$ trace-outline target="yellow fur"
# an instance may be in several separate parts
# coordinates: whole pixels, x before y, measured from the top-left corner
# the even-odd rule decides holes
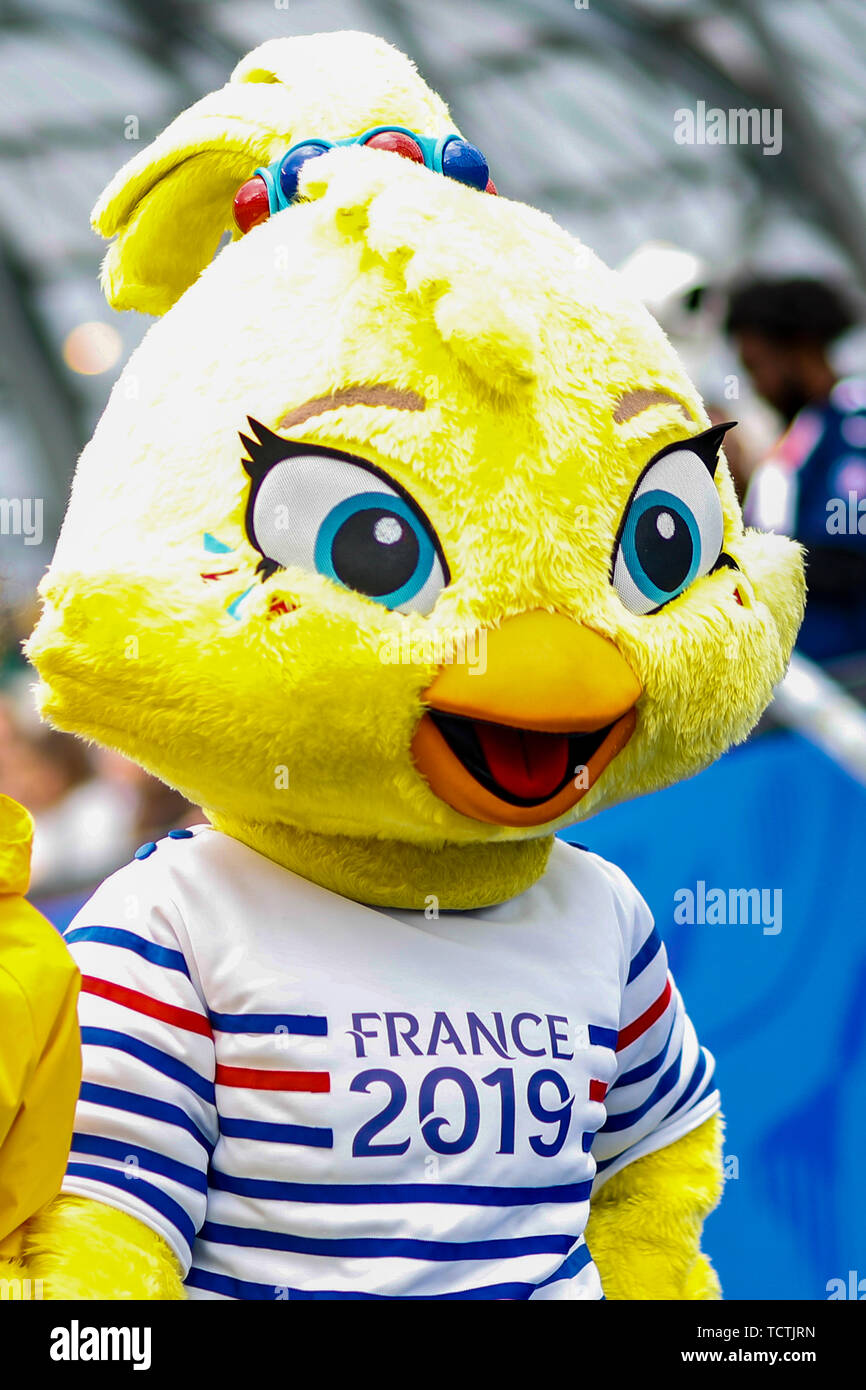
[[[662,447],[708,426],[701,401],[659,326],[594,255],[537,210],[472,190],[382,151],[342,147],[304,166],[301,202],[214,255],[237,185],[299,137],[351,135],[386,120],[438,134],[452,127],[447,110],[406,59],[378,40],[349,34],[276,41],[244,59],[228,85],[187,111],[113,180],[93,215],[101,233],[114,236],[103,278],[113,304],[170,314],[152,327],[128,364],[81,462],[29,652],[42,678],[42,711],[51,722],[125,753],[208,809],[215,825],[314,881],[370,903],[415,907],[433,892],[443,907],[471,907],[516,895],[542,875],[554,831],[613,803],[691,775],[751,730],[785,668],[802,612],[803,576],[799,549],[787,539],[745,531],[726,465],[716,475],[724,513],[724,547],[739,567],[705,575],[659,613],[639,618],[623,607],[610,581],[611,558],[623,510],[646,461]],[[429,648],[531,609],[553,610],[597,631],[616,645],[642,685],[635,734],[572,813],[529,831],[471,820],[437,798],[409,753],[435,661],[384,661],[387,647],[418,638]],[[348,403],[306,420],[290,437],[362,454],[413,494],[437,531],[453,577],[428,618],[391,611],[317,574],[290,567],[261,583],[243,522],[249,489],[237,436],[250,414],[272,429],[301,402],[376,381],[424,395],[426,408],[406,412]],[[593,1211],[590,1240],[610,1297],[716,1297],[716,1283],[698,1248],[700,1222],[715,1191],[715,1130],[708,1126],[608,1180]],[[166,1248],[116,1211],[64,1198],[35,1229],[33,1263],[57,1290],[153,1297],[181,1296]],[[664,391],[675,397],[617,425],[614,407],[627,390]],[[223,578],[206,581],[205,531],[227,545]],[[248,588],[236,620],[227,609]],[[270,616],[277,597],[290,611]]]
[[[57,1193],[65,1170],[81,1073],[81,1051],[76,1009],[80,973],[56,931],[23,897],[29,883],[33,821],[28,811],[10,798],[0,795],[0,1279],[22,1278],[23,1224]]]
[[[708,1300],[722,1297],[718,1279],[707,1257],[700,1250],[701,1223],[715,1207],[721,1198],[722,1122],[718,1117],[712,1117],[676,1143],[637,1160],[609,1178],[593,1198],[586,1237],[608,1299]]]
[[[79,464],[63,534],[43,590],[45,609],[29,648],[44,681],[43,710],[50,721],[122,750],[208,808],[222,828],[267,824],[320,836],[316,877],[335,882],[343,837],[365,842],[366,858],[382,857],[372,879],[394,881],[403,843],[426,850],[430,882],[443,845],[468,846],[466,878],[498,882],[501,897],[518,892],[536,878],[544,858],[490,852],[490,845],[524,840],[527,831],[472,821],[438,800],[415,768],[409,750],[434,662],[383,663],[385,646],[413,634],[434,643],[533,607],[559,611],[615,640],[643,686],[636,734],[574,811],[532,833],[544,836],[615,801],[693,774],[751,728],[785,667],[802,605],[802,565],[794,543],[744,530],[727,470],[719,466],[726,548],[741,568],[707,575],[659,613],[643,619],[626,611],[609,580],[616,529],[636,478],[653,452],[690,431],[675,406],[660,405],[616,426],[613,407],[623,389],[646,387],[670,391],[705,428],[703,406],[656,322],[627,297],[617,277],[543,214],[505,199],[485,196],[387,153],[355,147],[337,150],[305,166],[307,202],[279,215],[224,250],[134,353]],[[248,413],[273,428],[292,406],[340,388],[374,380],[423,391],[428,408],[412,412],[350,404],[309,419],[292,437],[359,451],[413,492],[440,536],[453,576],[429,618],[392,612],[317,575],[290,568],[263,585],[254,576],[259,557],[243,531],[247,488],[237,436]],[[201,580],[205,530],[229,545],[235,574],[207,585]],[[227,615],[228,602],[250,586],[239,623]],[[294,609],[269,620],[268,601],[280,594]],[[275,787],[275,767],[291,767],[290,788]]]
[[[104,1204],[79,1197],[59,1197],[28,1225],[26,1252],[29,1277],[43,1280],[43,1296],[50,1299],[131,1299],[180,1300],[185,1298],[179,1267],[163,1238],[128,1214]]]
[[[12,1297],[19,1291],[19,1281],[25,1280],[28,1276],[23,1247],[25,1230],[21,1224],[17,1229],[0,1241],[0,1289],[9,1288]]]
[[[374,36],[349,32],[329,35],[325,44],[315,35],[263,44],[238,64],[228,84],[182,113],[153,144],[132,159],[112,180],[93,211],[93,226],[105,237],[118,237],[107,253],[102,276],[106,296],[115,308],[163,314],[192,282],[214,254],[223,231],[235,229],[230,210],[234,193],[257,166],[267,164],[309,133],[336,139],[391,121],[439,135],[455,128],[443,101],[422,82],[410,60]],[[350,80],[334,81],[341,68]]]

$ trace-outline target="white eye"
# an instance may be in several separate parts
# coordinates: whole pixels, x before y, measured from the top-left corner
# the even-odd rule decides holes
[[[724,522],[721,502],[713,476],[724,427],[716,426],[705,434],[665,450],[646,468],[626,508],[615,549],[612,582],[622,602],[631,612],[642,615],[653,612],[681,594],[695,579],[714,569],[722,553]]]
[[[296,566],[319,573],[391,609],[428,614],[448,581],[447,568],[437,537],[424,513],[402,487],[365,461],[328,449],[284,441],[255,423],[260,442],[244,439],[252,459],[245,464],[253,479],[247,510],[248,537],[272,568]]]

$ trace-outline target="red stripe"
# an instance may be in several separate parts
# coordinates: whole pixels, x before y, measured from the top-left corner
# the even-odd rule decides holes
[[[605,1097],[607,1089],[607,1083],[597,1079],[590,1079],[589,1096],[590,1101],[603,1101]]]
[[[82,979],[82,992],[103,997],[140,1013],[160,1020],[182,1029],[212,1038],[212,1031],[207,1018],[193,1011],[166,1004],[140,992],[96,977],[85,975]]]
[[[666,1010],[671,997],[671,982],[668,980],[662,993],[646,1011],[627,1027],[620,1032],[616,1050],[618,1052],[624,1049],[650,1028]]]
[[[243,1087],[260,1090],[317,1092],[330,1092],[330,1076],[328,1072],[276,1071],[263,1070],[217,1065],[215,1081],[217,1085]]]

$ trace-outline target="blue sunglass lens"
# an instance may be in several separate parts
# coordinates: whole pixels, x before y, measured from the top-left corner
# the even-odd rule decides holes
[[[442,172],[447,176],[482,191],[486,188],[489,177],[488,165],[481,151],[475,146],[460,138],[455,138],[448,141],[442,153]]]
[[[297,193],[298,179],[300,169],[306,161],[325,153],[329,146],[323,143],[309,142],[298,146],[285,155],[280,163],[278,177],[280,188],[283,196],[287,202],[291,202]]]

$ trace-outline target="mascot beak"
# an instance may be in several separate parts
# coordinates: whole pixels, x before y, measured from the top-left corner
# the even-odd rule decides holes
[[[562,615],[539,610],[521,613],[504,621],[498,628],[481,629],[473,662],[463,659],[442,666],[423,698],[427,708],[413,737],[412,754],[416,765],[438,797],[466,816],[493,824],[520,827],[540,825],[562,816],[584,796],[614,756],[625,746],[635,727],[635,705],[643,689],[614,642]]]

